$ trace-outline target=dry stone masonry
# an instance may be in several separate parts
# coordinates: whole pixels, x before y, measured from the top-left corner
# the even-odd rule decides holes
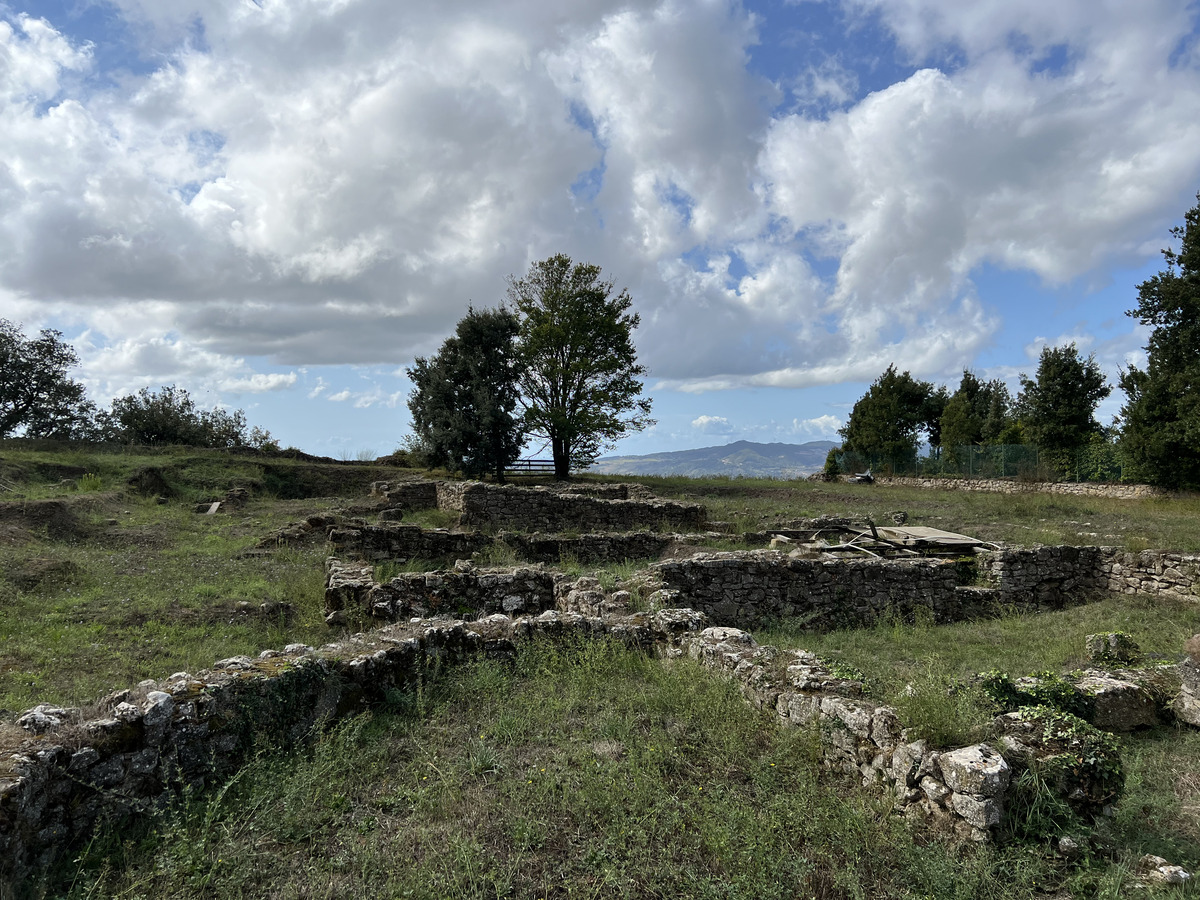
[[[621,532],[648,526],[662,530],[701,531],[707,518],[703,505],[652,499],[610,499],[541,487],[498,486],[477,482],[444,482],[438,484],[438,507],[444,510],[459,511],[462,526],[549,532],[595,530]]]
[[[895,808],[910,820],[932,830],[972,841],[987,841],[1002,822],[1014,768],[1036,765],[1040,771],[1063,774],[1052,786],[1084,816],[1095,816],[1118,797],[1123,781],[1115,745],[1085,724],[1066,716],[1022,710],[997,720],[1001,749],[986,743],[940,751],[910,736],[893,708],[864,698],[862,683],[835,675],[821,660],[804,650],[785,652],[757,645],[749,633],[730,627],[711,627],[684,642],[688,653],[707,667],[721,671],[738,681],[748,699],[758,708],[774,713],[785,726],[817,727],[821,730],[823,755],[828,765],[863,780],[864,785],[880,785],[894,797]],[[1063,737],[1069,726],[1072,738]]]
[[[330,616],[340,613],[343,624],[349,612],[355,622],[367,617],[389,621],[447,613],[476,620],[494,613],[524,614],[544,611],[555,607],[555,577],[541,567],[518,567],[507,569],[478,569],[462,560],[451,570],[399,574],[383,584],[376,584],[371,567],[360,564],[348,564],[332,558],[327,561],[326,611]]]
[[[383,700],[390,691],[411,691],[440,667],[480,656],[510,656],[518,643],[535,639],[580,639],[607,636],[639,648],[677,647],[686,635],[703,627],[703,618],[690,611],[668,610],[652,616],[599,619],[550,610],[535,617],[490,616],[474,622],[442,620],[387,627],[315,649],[303,645],[223,660],[195,675],[183,672],[106,697],[99,715],[85,718],[78,711],[41,706],[19,719],[29,736],[0,762],[0,894],[86,839],[101,819],[121,819],[144,813],[183,788],[201,789],[229,778],[252,751],[264,745],[293,746],[310,737],[328,723]]]
[[[1005,493],[1049,493],[1079,496],[1094,496],[1118,499],[1142,499],[1164,496],[1166,492],[1147,485],[1062,482],[1027,482],[1004,479],[960,478],[947,477],[925,478],[886,476],[875,476],[876,484],[951,490]]]

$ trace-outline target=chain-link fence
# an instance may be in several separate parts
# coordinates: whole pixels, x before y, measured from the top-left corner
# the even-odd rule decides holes
[[[967,445],[951,448],[941,448],[939,452],[923,457],[915,455],[862,455],[847,451],[837,458],[841,472],[854,473],[871,470],[874,474],[922,477],[939,475],[975,478],[1012,478],[1029,481],[1122,482],[1125,475],[1125,466],[1114,444],[1088,444],[1071,453],[1049,453],[1029,445]]]

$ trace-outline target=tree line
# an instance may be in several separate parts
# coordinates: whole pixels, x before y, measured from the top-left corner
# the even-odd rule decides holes
[[[565,479],[571,469],[589,466],[603,449],[622,436],[652,424],[649,399],[640,397],[645,367],[639,364],[631,335],[640,322],[627,292],[602,279],[600,267],[559,254],[533,264],[522,278],[509,277],[505,304],[487,310],[470,309],[432,358],[417,358],[407,373],[414,384],[408,403],[413,422],[414,446],[431,464],[451,466],[472,475],[493,474],[499,481],[529,441],[541,440],[551,452],[556,478]]]
[[[966,448],[1018,444],[1035,446],[1054,470],[1065,474],[1082,448],[1099,445],[1111,446],[1124,465],[1125,478],[1173,489],[1200,489],[1200,196],[1185,216],[1184,224],[1170,231],[1182,247],[1163,250],[1166,268],[1138,286],[1138,304],[1126,313],[1151,329],[1145,370],[1132,365],[1121,371],[1118,383],[1127,398],[1111,428],[1095,421],[1096,406],[1112,392],[1093,355],[1082,357],[1075,345],[1043,348],[1034,377],[1020,375],[1021,390],[1015,398],[1001,380],[983,381],[966,369],[956,390],[922,381],[890,365],[855,405],[841,433],[844,451],[889,460],[896,469],[913,467],[921,440],[929,444],[932,455],[954,457]]]
[[[18,324],[0,318],[0,439],[18,434],[30,438],[123,443],[141,445],[180,445],[220,448],[250,446],[262,449],[279,449],[268,431],[248,426],[244,410],[199,409],[187,391],[170,384],[155,391],[144,388],[135,393],[115,398],[107,409],[100,408],[86,396],[84,385],[70,377],[69,370],[78,363],[77,354],[57,330],[43,329],[36,338],[27,338]]]

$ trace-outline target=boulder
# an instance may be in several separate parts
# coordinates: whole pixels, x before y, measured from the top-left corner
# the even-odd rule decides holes
[[[1094,705],[1090,720],[1097,728],[1112,732],[1129,732],[1141,727],[1152,726],[1158,722],[1157,705],[1152,694],[1141,685],[1100,672],[1088,671],[1075,682],[1077,688],[1093,699]]]

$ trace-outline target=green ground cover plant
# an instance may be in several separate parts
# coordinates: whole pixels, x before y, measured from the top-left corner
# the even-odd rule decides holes
[[[539,645],[523,651],[514,665],[486,661],[451,673],[415,697],[398,699],[394,707],[346,722],[321,739],[310,753],[263,754],[217,794],[184,800],[143,832],[107,831],[44,887],[47,897],[450,897],[977,898],[1033,898],[1065,889],[1094,897],[1119,897],[1122,854],[1069,868],[1040,846],[985,847],[963,855],[948,844],[920,842],[874,793],[820,770],[812,731],[780,728],[744,703],[732,685],[683,660],[666,665],[611,644],[597,643],[571,649]]]

